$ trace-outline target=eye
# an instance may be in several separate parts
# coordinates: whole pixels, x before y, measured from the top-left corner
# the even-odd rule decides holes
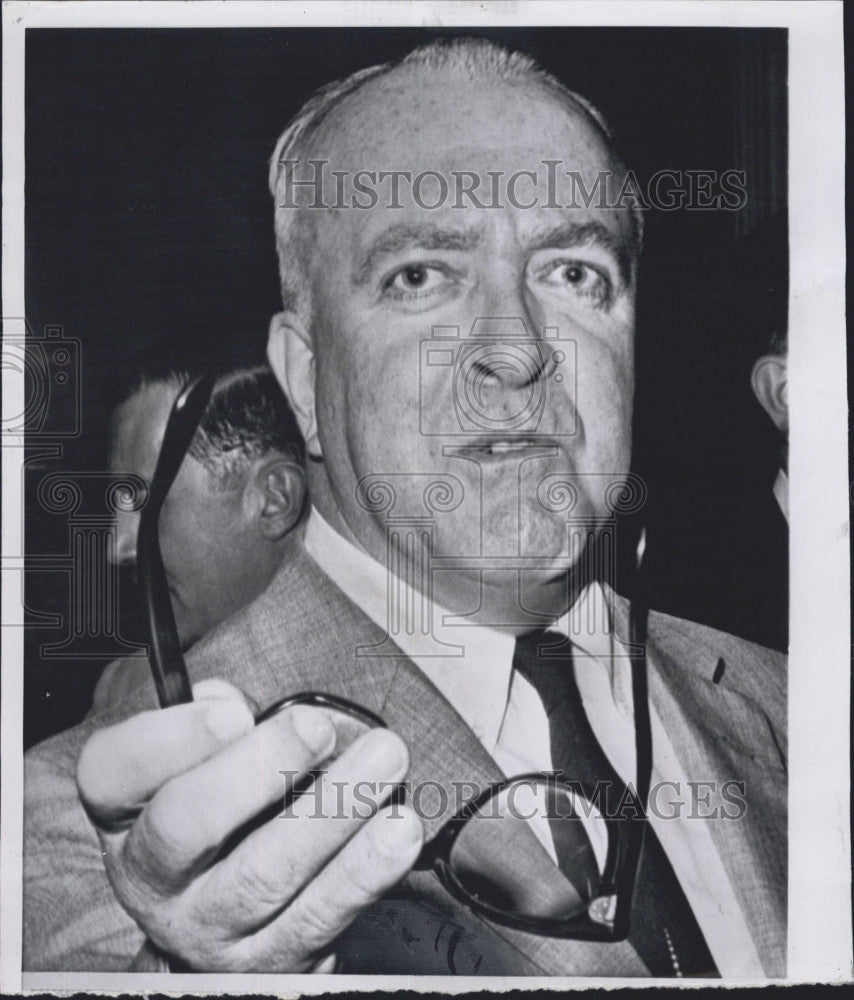
[[[562,278],[568,284],[581,285],[585,278],[585,270],[583,266],[579,264],[573,263],[562,266]]]
[[[539,272],[539,279],[551,288],[568,293],[578,298],[589,299],[595,306],[606,305],[611,299],[611,283],[608,277],[600,270],[585,262],[574,260],[559,260],[550,263]]]
[[[407,265],[394,272],[384,283],[384,290],[397,298],[412,298],[424,296],[441,287],[447,279],[447,275],[440,268],[430,265],[417,263]]]

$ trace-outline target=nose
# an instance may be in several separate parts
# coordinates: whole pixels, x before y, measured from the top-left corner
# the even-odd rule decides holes
[[[116,536],[116,542],[115,547],[110,549],[108,557],[113,564],[120,566],[135,563],[136,559],[137,539],[139,520],[139,512],[124,512],[120,511],[117,515]]]
[[[543,331],[533,329],[529,316],[518,314],[495,317],[478,317],[472,327],[466,354],[470,377],[485,386],[499,385],[509,389],[523,389],[548,378],[554,370],[555,361],[551,347],[543,338]]]
[[[554,370],[553,346],[545,337],[545,314],[536,299],[527,294],[523,274],[518,273],[518,263],[514,256],[506,257],[500,253],[496,255],[495,265],[482,287],[482,296],[478,304],[480,315],[474,319],[469,334],[474,342],[468,349],[472,375],[486,388],[491,385],[513,390],[524,389],[549,377]]]

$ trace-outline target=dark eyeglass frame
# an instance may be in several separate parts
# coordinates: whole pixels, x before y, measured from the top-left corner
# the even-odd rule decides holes
[[[630,604],[630,652],[637,766],[635,791],[626,785],[627,804],[633,815],[622,817],[603,816],[608,832],[608,850],[598,889],[585,911],[563,918],[530,917],[498,908],[475,896],[456,879],[450,860],[453,846],[466,823],[488,805],[489,801],[514,784],[531,783],[582,794],[590,802],[595,801],[595,790],[581,782],[564,780],[557,772],[534,772],[512,777],[490,785],[476,798],[467,802],[422,851],[415,867],[422,869],[435,868],[448,891],[466,905],[499,924],[547,936],[608,943],[623,940],[628,936],[635,883],[637,878],[647,820],[647,809],[652,763],[652,739],[648,697],[646,650],[647,607],[634,600]]]
[[[346,714],[372,728],[379,728],[386,729],[387,725],[381,717],[364,707],[340,696],[320,692],[308,691],[285,697],[277,701],[261,712],[256,719],[256,724],[260,724],[290,707],[297,705],[307,705],[314,707],[336,710]]]
[[[647,693],[646,636],[646,608],[633,601],[630,610],[630,633],[637,762],[637,788],[635,793],[628,784],[622,801],[631,814],[623,817],[603,816],[609,836],[606,860],[596,893],[584,911],[565,918],[530,917],[498,908],[479,898],[460,883],[454,874],[450,856],[455,842],[468,821],[478,814],[496,796],[513,785],[532,782],[549,788],[582,794],[590,803],[596,801],[595,789],[584,783],[565,780],[555,772],[530,772],[490,784],[480,795],[466,803],[423,848],[415,866],[419,870],[434,869],[449,892],[467,906],[496,923],[545,936],[609,943],[623,940],[628,936],[633,896],[643,844],[652,759],[652,741]],[[291,706],[301,704],[341,711],[373,728],[388,728],[382,718],[364,707],[340,697],[319,692],[304,692],[276,701],[256,719],[259,724]]]
[[[566,781],[556,772],[543,771],[525,773],[490,785],[480,795],[466,803],[423,850],[416,864],[417,869],[435,868],[447,889],[457,898],[497,923],[549,936],[568,937],[590,940],[619,940],[613,936],[614,908],[617,900],[625,894],[625,864],[623,860],[626,840],[623,825],[629,821],[612,817],[603,817],[608,833],[608,846],[605,864],[594,899],[603,914],[602,918],[594,920],[587,910],[567,918],[528,917],[496,907],[477,897],[456,878],[450,858],[455,843],[468,821],[484,810],[490,801],[512,786],[532,785],[583,794],[589,803],[594,801],[596,791],[583,783]],[[640,804],[629,789],[630,803],[640,815]]]
[[[213,374],[202,374],[187,381],[179,393],[170,412],[153,477],[149,486],[147,504],[141,509],[137,540],[137,575],[145,612],[149,638],[149,661],[160,706],[164,708],[192,701],[192,689],[180,645],[159,540],[159,521],[163,505],[209,402],[216,379]]]
[[[491,799],[513,784],[534,781],[576,793],[579,787],[592,802],[592,792],[579,782],[565,781],[554,772],[535,772],[495,782],[462,808],[423,849],[416,865],[419,869],[435,868],[448,890],[469,907],[500,924],[549,936],[613,943],[627,938],[634,890],[643,844],[652,767],[652,738],[648,694],[646,648],[648,607],[633,597],[630,603],[630,653],[636,753],[636,793],[627,785],[628,796],[639,818],[604,817],[609,833],[606,861],[598,890],[586,911],[564,919],[535,918],[511,913],[489,905],[464,888],[454,876],[449,859],[452,846],[467,822]],[[172,406],[146,503],[141,512],[137,543],[137,569],[145,607],[151,647],[149,659],[160,706],[165,707],[193,701],[191,685],[180,646],[159,541],[159,520],[162,508],[211,397],[216,378],[205,373],[187,381]],[[382,717],[344,698],[319,692],[302,692],[277,701],[258,716],[257,725],[293,705],[304,704],[341,711],[372,728],[388,728]],[[636,569],[636,584],[640,569],[640,553]]]

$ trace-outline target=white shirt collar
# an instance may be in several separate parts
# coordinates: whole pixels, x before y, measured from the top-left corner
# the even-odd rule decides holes
[[[382,628],[438,689],[491,753],[498,740],[510,693],[515,640],[512,635],[484,626],[446,624],[456,615],[416,591],[365,552],[338,534],[313,507],[305,531],[304,545],[309,555],[357,607]],[[578,652],[608,666],[614,700],[624,714],[631,715],[631,676],[625,652],[610,632],[611,616],[605,593],[597,583],[587,588],[572,609],[555,622],[551,629],[571,638]],[[415,628],[405,626],[406,608],[415,616]],[[403,619],[399,621],[393,617],[399,611]]]

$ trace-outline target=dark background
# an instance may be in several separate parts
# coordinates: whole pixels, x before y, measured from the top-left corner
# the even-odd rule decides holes
[[[527,52],[601,109],[621,137],[626,158],[641,180],[662,169],[746,170],[749,198],[743,211],[648,211],[640,287],[635,467],[648,484],[648,593],[653,606],[779,647],[786,645],[786,544],[769,491],[778,464],[770,424],[751,396],[748,379],[770,313],[786,306],[786,31],[766,29],[550,29],[443,31],[410,29],[28,30],[26,56],[26,317],[37,336],[51,323],[80,343],[81,434],[72,438],[30,437],[27,468],[27,519],[25,739],[27,746],[78,720],[88,707],[94,682],[108,659],[137,637],[132,591],[122,582],[116,634],[99,638],[86,632],[86,597],[61,558],[98,514],[85,504],[71,520],[38,500],[38,487],[49,473],[104,469],[103,421],[96,390],[105,370],[121,355],[158,337],[228,337],[263,348],[269,316],[280,308],[267,165],[278,132],[317,85],[400,55],[442,34],[484,36]],[[52,458],[41,446],[59,442],[63,453]],[[57,394],[51,406],[68,407]]]

